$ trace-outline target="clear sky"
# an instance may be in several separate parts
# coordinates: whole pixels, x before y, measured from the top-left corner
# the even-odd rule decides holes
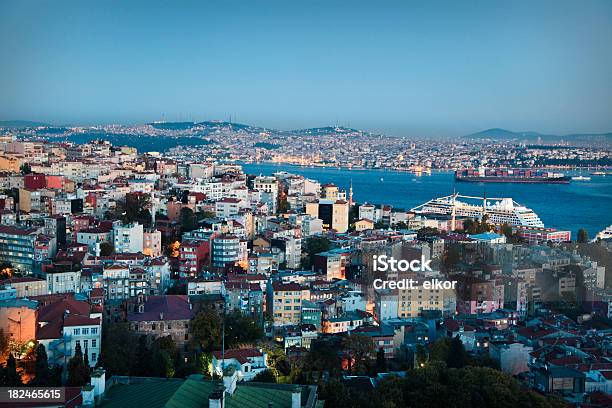
[[[612,131],[612,1],[529,0],[525,1],[302,1],[60,1],[0,0],[0,120],[15,119],[43,121],[59,124],[140,123],[155,120],[227,119],[231,114],[240,122],[285,129],[337,124],[407,136],[459,135],[492,127],[558,133]]]

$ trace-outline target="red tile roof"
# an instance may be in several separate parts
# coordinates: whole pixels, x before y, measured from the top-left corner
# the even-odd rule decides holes
[[[224,360],[232,359],[236,359],[242,364],[248,361],[249,358],[258,357],[262,357],[263,353],[259,349],[251,348],[247,348],[245,349],[230,349],[225,351],[224,356]],[[222,354],[219,350],[212,353],[216,359],[219,360],[222,358]]]
[[[38,322],[49,322],[57,320],[62,320],[65,312],[67,311],[71,314],[89,316],[90,306],[87,302],[75,300],[74,298],[66,298],[49,304],[39,309],[38,316]]]

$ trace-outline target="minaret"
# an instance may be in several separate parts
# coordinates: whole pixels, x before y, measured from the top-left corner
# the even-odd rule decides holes
[[[352,179],[351,177],[349,192],[349,208],[352,208],[353,204],[353,192]]]
[[[451,227],[451,231],[455,231],[456,227],[456,202],[455,204],[456,196],[457,195],[455,190],[455,188],[453,192],[452,207],[452,212]]]
[[[483,203],[482,216],[484,217],[486,214],[487,199],[486,198],[486,189],[484,190],[483,199]]]

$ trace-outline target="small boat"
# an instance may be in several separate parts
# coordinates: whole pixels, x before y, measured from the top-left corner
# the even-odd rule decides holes
[[[380,180],[380,182],[384,182],[384,178],[381,177]]]
[[[590,181],[591,179],[591,177],[583,176],[574,176],[570,178],[575,181]]]
[[[597,172],[592,172],[591,175],[598,176],[605,176],[606,174],[605,172],[601,171],[595,171]]]

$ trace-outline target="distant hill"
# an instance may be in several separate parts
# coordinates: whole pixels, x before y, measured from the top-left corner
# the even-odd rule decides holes
[[[40,122],[20,120],[8,120],[6,121],[0,121],[0,127],[5,128],[20,128],[35,127],[50,126],[52,125]]]
[[[612,144],[612,133],[593,134],[589,133],[579,133],[564,135],[558,135],[542,134],[534,131],[518,132],[497,128],[492,128],[464,136],[464,138],[469,139],[495,140],[500,141],[524,141],[528,143],[553,143],[590,144]]]

